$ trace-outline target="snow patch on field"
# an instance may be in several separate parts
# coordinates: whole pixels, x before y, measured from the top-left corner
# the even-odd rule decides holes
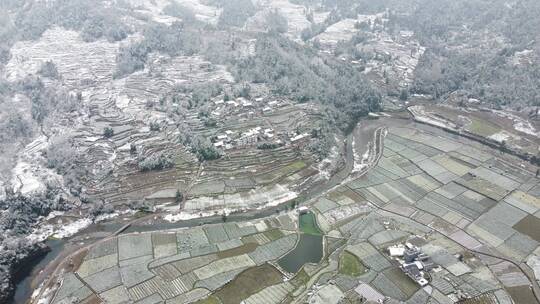
[[[293,199],[297,198],[298,197],[298,193],[289,190],[285,187],[279,184],[275,186],[279,188],[279,191],[267,193],[262,195],[268,200],[268,203],[264,205],[257,207],[257,209],[264,209],[270,207],[274,207]]]
[[[184,206],[184,211],[198,213],[201,211],[220,210],[224,208],[228,208],[232,210],[243,210],[265,208],[275,206],[297,197],[298,193],[289,189],[284,185],[276,184],[274,185],[270,185],[246,192],[222,195],[214,197],[208,196],[202,196],[191,199],[186,202]]]
[[[40,193],[46,190],[45,184],[42,181],[38,176],[34,174],[32,167],[30,163],[19,161],[15,167],[12,171],[13,177],[12,184],[21,194]]]
[[[356,145],[355,137],[353,136],[352,142],[353,160],[353,168],[351,172],[352,173],[361,172],[366,169],[369,165],[370,158],[370,154],[372,147],[372,142],[369,142],[365,151],[362,155],[361,152],[357,150]]]
[[[130,99],[128,96],[124,95],[121,95],[116,98],[116,106],[121,109],[123,109],[127,108],[130,104]]]
[[[488,138],[500,143],[506,141],[507,141],[512,138],[512,135],[505,131],[501,131],[501,132],[496,133],[489,136]]]
[[[277,206],[298,197],[298,193],[289,189],[285,186],[277,184],[270,187],[265,187],[242,194],[227,194],[217,198],[204,196],[191,199],[186,202],[183,209],[179,212],[166,215],[164,219],[172,222],[189,219],[213,216],[217,214],[228,214],[232,212],[241,212],[249,210],[259,210]],[[161,209],[172,209],[165,206],[157,206]]]
[[[305,6],[293,4],[286,0],[280,0],[264,1],[258,0],[254,2],[259,6],[267,10],[278,10],[281,15],[287,19],[288,23],[288,28],[287,35],[294,40],[300,40],[300,35],[303,29],[310,27],[311,23],[307,19],[306,14],[306,10]],[[262,14],[257,14],[253,18],[257,19],[261,18]],[[248,20],[247,24],[251,22]]]
[[[369,151],[368,149],[359,159],[358,155],[355,154],[355,160],[353,170],[352,172],[359,172],[363,170],[368,166],[367,162],[369,157]]]
[[[46,137],[42,135],[37,138],[26,146],[18,155],[17,162],[11,173],[12,178],[10,182],[14,189],[22,194],[43,193],[46,189],[46,184],[49,183],[61,185],[62,183],[62,177],[57,174],[52,170],[43,166],[44,161],[43,159],[42,152],[47,148],[49,144]]]
[[[515,130],[523,133],[537,137],[540,137],[540,134],[529,121],[511,113],[506,112],[497,110],[492,111],[499,116],[504,117],[513,121],[513,126]]]
[[[54,27],[44,32],[41,38],[36,41],[25,41],[17,42],[11,49],[12,56],[5,68],[5,76],[8,80],[13,81],[19,80],[30,74],[36,73],[43,63],[49,60],[53,62],[56,66],[65,83],[69,86],[80,87],[82,81],[88,80],[94,82],[111,81],[116,64],[115,58],[120,45],[130,43],[131,37],[119,43],[109,43],[104,38],[94,42],[86,43],[80,37],[79,33],[58,27]]]
[[[170,4],[171,0],[128,0],[128,2],[131,6],[135,7],[135,11],[146,16],[150,17],[153,21],[169,25],[179,20],[178,18],[170,16],[163,14],[163,10],[166,6]]]
[[[521,120],[517,121],[514,121],[514,128],[518,131],[527,134],[532,135],[538,137],[540,137],[539,134],[529,121]]]
[[[63,226],[59,229],[53,234],[53,237],[58,238],[64,238],[69,237],[86,228],[92,224],[91,220],[87,218],[84,218]]]
[[[355,25],[358,20],[354,19],[344,19],[330,26],[322,33],[312,39],[319,39],[321,43],[332,46],[334,46],[340,41],[349,41],[358,30],[355,27]]]
[[[332,165],[336,163],[339,157],[339,154],[337,146],[333,146],[332,148],[329,156],[321,161],[318,165],[317,168],[319,172],[319,176],[322,178],[327,180],[331,178],[332,172],[331,173]]]
[[[325,21],[328,17],[330,14],[330,12],[314,12],[313,15],[313,22],[316,23],[321,23]]]
[[[43,283],[40,286],[33,291],[31,297],[32,303],[37,300],[36,304],[49,304],[52,299],[53,294],[56,289],[50,288],[46,288],[42,294],[41,291],[44,288]],[[41,293],[41,297],[42,298],[38,299],[37,298]]]
[[[211,24],[217,24],[222,11],[222,10],[216,7],[212,6],[206,5],[197,0],[176,0],[177,3],[192,10],[198,20]]]
[[[409,111],[413,116],[415,120],[421,122],[425,123],[446,129],[449,128],[456,128],[456,126],[452,123],[444,119],[436,117],[425,111],[425,108],[422,106],[412,106],[408,108]]]
[[[361,204],[356,204],[346,205],[341,207],[335,208],[323,214],[327,220],[329,224],[333,225],[338,222],[346,218],[349,218],[353,216],[358,214],[367,213],[373,210],[372,206],[365,204]]]
[[[103,138],[102,136],[87,136],[86,138],[85,136],[85,141],[90,142],[95,142]]]
[[[174,214],[168,214],[164,217],[164,221],[165,220],[172,223],[185,220],[208,217],[214,216],[219,214],[223,214],[227,215],[234,211],[227,208],[221,209],[221,213],[219,213],[212,211],[190,212],[184,211]]]
[[[534,51],[532,50],[527,49],[519,52],[515,52],[515,54],[511,57],[511,61],[514,66],[525,65],[527,65],[532,64],[534,55]]]
[[[25,238],[32,242],[41,242],[52,236],[52,237],[61,239],[73,236],[80,231],[88,227],[93,223],[97,223],[117,217],[121,215],[133,214],[137,211],[131,210],[126,210],[122,211],[118,211],[113,213],[98,215],[93,221],[89,218],[82,218],[66,224],[65,225],[59,220],[57,225],[48,224],[42,225],[34,229],[32,233]],[[64,212],[54,211],[49,214],[42,222],[56,218],[64,215]]]

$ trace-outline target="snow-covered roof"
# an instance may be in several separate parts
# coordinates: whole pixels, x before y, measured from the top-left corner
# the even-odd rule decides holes
[[[291,139],[292,142],[294,142],[304,138],[308,136],[310,134],[305,133],[303,134],[301,134],[296,136],[292,138]]]
[[[388,250],[391,257],[399,257],[403,256],[405,251],[405,247],[403,246],[401,246],[397,245],[399,246],[394,246],[388,247]]]

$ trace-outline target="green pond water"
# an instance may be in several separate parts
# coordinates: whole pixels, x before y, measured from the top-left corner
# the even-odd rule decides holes
[[[300,231],[307,234],[318,235],[322,235],[322,231],[319,228],[316,222],[315,214],[311,212],[306,213],[302,214],[299,217],[299,225]]]
[[[322,232],[317,225],[314,213],[310,212],[305,214],[300,215],[299,221],[299,225],[301,233],[299,241],[294,249],[278,261],[278,264],[286,271],[290,273],[296,273],[307,263],[319,263],[323,256],[323,237]]]

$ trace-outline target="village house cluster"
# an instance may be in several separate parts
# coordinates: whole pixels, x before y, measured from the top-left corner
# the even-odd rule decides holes
[[[419,248],[408,242],[404,244],[399,244],[388,247],[388,252],[391,257],[396,259],[400,263],[400,267],[404,273],[412,279],[419,285],[422,287],[428,285],[429,271],[436,267],[436,266],[430,257],[426,254],[422,252]]]
[[[210,113],[212,117],[217,120],[223,119],[226,117],[236,116],[240,120],[252,120],[259,117],[262,125],[243,130],[227,130],[219,132],[213,139],[213,144],[216,149],[227,150],[257,146],[261,148],[276,148],[287,144],[296,145],[302,145],[310,138],[310,134],[297,131],[285,130],[277,130],[272,127],[270,123],[265,122],[264,116],[271,114],[274,111],[289,105],[286,101],[276,100],[269,101],[261,97],[250,100],[243,97],[240,97],[233,100],[228,100],[220,99],[213,102],[213,108]]]

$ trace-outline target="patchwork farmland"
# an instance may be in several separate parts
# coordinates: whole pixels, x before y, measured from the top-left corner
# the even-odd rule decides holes
[[[376,303],[439,304],[455,303],[522,304],[540,303],[540,132],[537,30],[539,5],[532,0],[517,5],[494,1],[439,0],[391,1],[355,0],[7,0],[0,3],[0,188],[0,301],[26,304],[171,303],[224,304],[302,303],[339,304]]]
[[[485,147],[434,128],[412,123],[404,127],[393,127],[394,120],[388,119],[377,122],[388,126],[379,160],[366,174],[337,186],[305,204],[313,215],[322,234],[323,256],[318,263],[306,262],[294,273],[287,272],[279,262],[289,253],[299,251],[305,230],[299,224],[301,209],[258,220],[215,224],[187,229],[126,234],[111,238],[90,248],[76,271],[65,273],[52,303],[70,300],[81,302],[92,300],[111,303],[241,303],[297,303],[304,300],[313,303],[335,303],[360,299],[403,301],[407,303],[444,303],[465,299],[487,303],[524,303],[535,296],[529,285],[537,283],[539,244],[537,232],[540,228],[538,196],[539,180],[525,168],[515,165],[520,162]],[[424,273],[430,283],[425,287],[420,286],[400,268],[400,259],[390,254],[388,248],[404,242],[426,254],[433,265]],[[351,266],[344,270],[343,262]]]

